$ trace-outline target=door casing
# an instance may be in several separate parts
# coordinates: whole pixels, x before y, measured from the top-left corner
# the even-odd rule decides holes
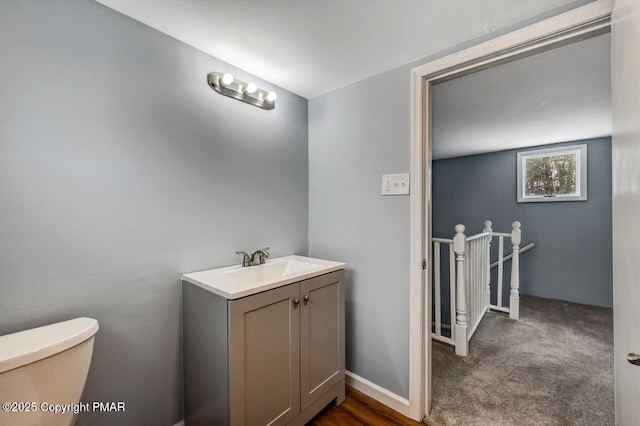
[[[421,421],[431,410],[431,280],[429,271],[422,268],[423,259],[430,259],[431,221],[431,117],[430,90],[432,85],[501,64],[605,33],[610,31],[612,10],[615,0],[599,0],[586,5],[417,67],[411,70],[411,168],[410,221],[410,289],[409,406],[408,413],[410,418]]]

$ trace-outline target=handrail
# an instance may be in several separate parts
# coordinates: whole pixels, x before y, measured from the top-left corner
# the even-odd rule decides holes
[[[436,242],[440,243],[451,244],[453,243],[453,239],[440,238],[432,237],[432,242]]]
[[[518,253],[522,253],[527,251],[534,247],[535,247],[535,243],[531,243],[519,249]],[[510,260],[513,256],[513,252],[503,258],[503,262]],[[496,260],[496,261],[490,264],[490,268],[496,267],[498,265],[499,261],[500,260]]]
[[[465,237],[467,242],[490,235],[491,235],[491,232],[482,232],[475,235],[469,237]]]
[[[492,235],[495,236],[501,236],[510,238],[512,235],[511,233],[497,232],[492,232]]]

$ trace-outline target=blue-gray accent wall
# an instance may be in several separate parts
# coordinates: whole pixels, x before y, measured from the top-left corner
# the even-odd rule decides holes
[[[510,233],[512,221],[519,220],[522,224],[522,246],[532,242],[537,246],[521,255],[521,294],[606,307],[612,307],[612,172],[611,137],[595,139],[447,159],[433,161],[433,237],[452,238],[455,224],[462,223],[467,227],[466,234],[471,235],[482,231],[482,225],[485,219],[493,220],[493,231]],[[569,202],[516,203],[516,153],[529,150],[567,145],[586,142],[588,153],[588,201]],[[505,271],[504,301],[508,304],[510,261]],[[497,239],[494,240],[492,261],[497,259]],[[505,246],[505,254],[512,252],[507,238]],[[491,278],[495,283],[496,273],[495,267]],[[448,318],[444,312],[446,323]]]
[[[125,401],[125,413],[82,413],[78,425],[173,425],[182,419],[180,309],[182,273],[238,263],[242,260],[234,251],[271,246],[273,256],[307,253],[308,203],[307,100],[248,74],[93,1],[79,0],[46,1],[6,0],[0,1],[0,158],[0,335],[81,316],[97,318],[100,324],[84,396],[85,401]],[[206,74],[213,71],[230,72],[244,81],[254,80],[259,87],[277,90],[278,98],[275,110],[263,110],[218,94],[207,86]]]

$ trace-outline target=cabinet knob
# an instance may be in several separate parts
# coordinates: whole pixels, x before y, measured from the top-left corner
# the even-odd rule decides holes
[[[306,305],[307,305],[310,299],[309,295],[308,294],[303,297],[304,303]]]
[[[293,301],[293,305],[297,307],[298,306],[300,301],[298,300],[300,299],[296,298]]]

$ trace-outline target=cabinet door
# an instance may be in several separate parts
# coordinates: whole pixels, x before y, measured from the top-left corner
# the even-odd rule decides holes
[[[230,424],[247,426],[284,425],[298,415],[300,410],[299,356],[299,285],[294,284],[236,300],[229,301],[230,361],[229,377],[230,395]]]
[[[343,271],[339,271],[304,281],[300,282],[301,305],[300,313],[301,319],[301,402],[301,410],[303,411],[344,377],[345,370],[344,345],[344,302]]]

